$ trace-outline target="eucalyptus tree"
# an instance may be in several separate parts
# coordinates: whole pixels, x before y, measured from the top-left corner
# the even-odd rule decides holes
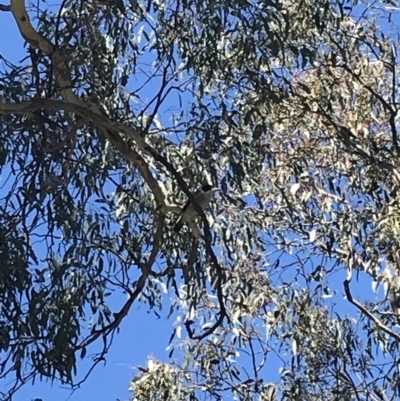
[[[1,378],[14,383],[3,395],[5,400],[27,381],[39,377],[77,387],[93,371],[79,372],[79,361],[98,342],[102,347],[93,365],[105,359],[115,333],[135,303],[143,303],[156,313],[165,308],[177,320],[171,323],[170,362],[149,359],[131,382],[132,400],[174,399],[183,400],[389,400],[398,397],[400,376],[397,278],[400,264],[398,248],[399,225],[398,52],[399,17],[394,1],[244,1],[63,1],[58,10],[13,0],[0,8],[15,17],[15,29],[28,44],[28,54],[18,66],[3,58],[1,72],[0,166],[2,173],[0,212],[0,303]],[[190,222],[178,235],[171,229],[181,206],[204,181],[221,189],[210,211],[200,210],[197,222]],[[110,305],[111,293],[126,293],[126,302],[115,310]],[[171,298],[168,305],[162,295],[166,290]]]

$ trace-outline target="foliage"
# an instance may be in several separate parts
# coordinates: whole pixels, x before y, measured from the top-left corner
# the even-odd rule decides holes
[[[392,1],[287,0],[258,2],[245,0],[213,1],[64,1],[57,12],[36,9],[27,19],[24,1],[14,0],[0,10],[13,13],[23,38],[31,45],[22,66],[3,60],[0,91],[0,166],[3,178],[0,205],[0,351],[0,378],[15,379],[4,400],[30,379],[45,378],[77,387],[78,362],[98,340],[104,345],[93,364],[105,359],[114,334],[134,303],[144,303],[157,314],[166,308],[176,320],[170,342],[170,362],[150,360],[131,382],[132,400],[176,399],[183,400],[390,400],[400,396],[399,350],[400,330],[395,299],[400,263],[398,239],[400,230],[398,157],[399,15]],[[198,224],[191,224],[177,236],[171,228],[181,203],[205,180],[221,188],[210,214],[200,213]],[[116,311],[111,307],[112,293],[127,293],[127,301]],[[171,297],[171,304],[165,304],[164,291]]]

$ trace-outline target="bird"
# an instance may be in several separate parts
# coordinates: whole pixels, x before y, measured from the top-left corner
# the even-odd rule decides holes
[[[400,317],[400,278],[398,275],[397,277],[393,277],[389,285],[389,300],[394,313]]]
[[[400,323],[400,277],[396,271],[395,267],[391,264],[387,264],[386,268],[380,276],[378,281],[382,281],[386,284],[387,292],[387,298],[389,299],[393,312],[397,317],[398,322]]]
[[[184,223],[191,220],[198,215],[198,214],[193,204],[188,200],[182,209],[177,219],[174,227],[174,231],[178,234]],[[208,206],[212,196],[215,191],[218,191],[218,188],[213,188],[210,184],[205,184],[193,195],[201,209],[204,211]]]

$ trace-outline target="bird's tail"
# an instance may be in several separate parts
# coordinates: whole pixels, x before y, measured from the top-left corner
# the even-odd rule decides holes
[[[179,220],[176,224],[173,229],[176,233],[180,233],[179,232],[181,229],[183,224],[182,220]]]

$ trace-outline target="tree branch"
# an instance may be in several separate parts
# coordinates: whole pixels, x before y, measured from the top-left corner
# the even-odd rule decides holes
[[[383,330],[386,333],[391,337],[397,341],[400,342],[400,335],[396,333],[391,330],[385,325],[369,311],[359,302],[352,297],[349,286],[350,281],[351,280],[347,279],[343,282],[346,296],[349,302],[355,306],[365,315],[377,325],[379,329]]]

